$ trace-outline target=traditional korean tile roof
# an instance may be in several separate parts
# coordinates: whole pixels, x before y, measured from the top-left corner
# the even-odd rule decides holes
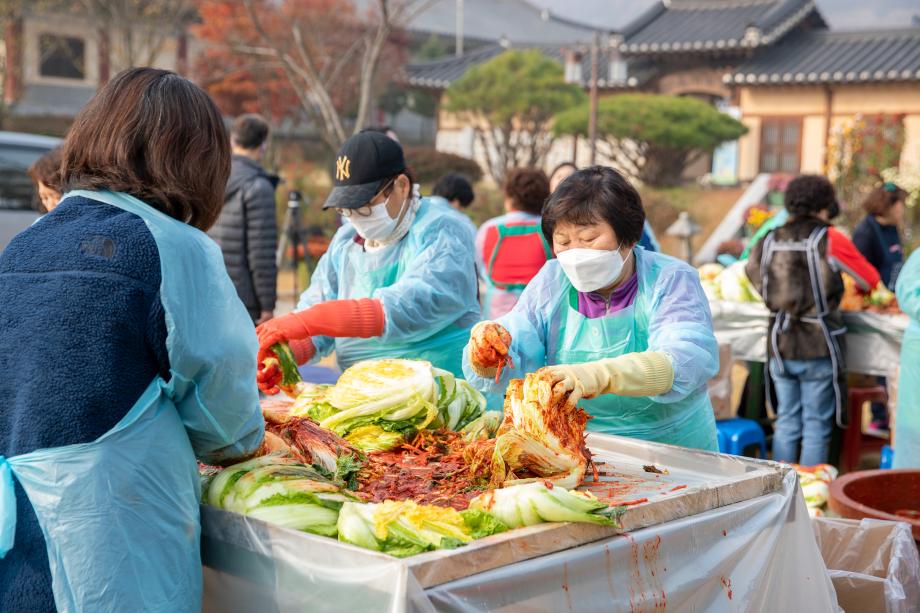
[[[405,68],[406,79],[410,85],[435,89],[445,89],[465,74],[470,69],[488,61],[506,51],[506,47],[498,44],[485,46],[457,57],[449,57],[442,59],[418,63],[409,64]]]
[[[757,55],[724,77],[726,83],[749,85],[878,82],[885,81],[920,81],[920,28],[895,30],[852,32],[815,31],[796,33],[769,50]]]
[[[511,48],[510,46],[492,45],[474,50],[459,57],[451,57],[432,61],[410,64],[405,67],[405,80],[412,86],[434,89],[445,89],[472,68],[490,60]],[[613,89],[634,88],[641,85],[655,74],[655,67],[642,60],[628,62],[626,79],[622,81],[612,80],[609,75],[609,67],[603,63],[599,66],[598,86],[603,89]],[[560,46],[521,46],[514,49],[537,49],[549,58],[564,64],[564,48]],[[584,52],[581,62],[581,85],[587,88],[590,78],[590,56]]]
[[[505,40],[515,44],[567,44],[589,40],[595,30],[591,26],[566,19],[533,5],[526,0],[464,0],[463,17],[463,35],[466,40],[490,43],[498,43]],[[408,30],[415,33],[455,37],[457,25],[457,0],[434,0],[423,10],[417,13],[407,26]],[[376,0],[352,0],[359,12],[366,11],[376,4]]]
[[[750,49],[772,44],[792,29],[807,20],[822,27],[824,23],[812,0],[662,0],[651,7],[622,31],[623,41],[619,48],[621,52],[629,54],[660,54]]]

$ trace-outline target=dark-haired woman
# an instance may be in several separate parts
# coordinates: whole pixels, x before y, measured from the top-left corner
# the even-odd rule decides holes
[[[229,169],[229,145],[217,107],[200,88],[171,72],[136,68],[114,77],[76,117],[63,148],[62,179],[64,194],[60,204],[40,222],[16,237],[0,256],[0,443],[0,611],[200,611],[202,580],[200,561],[197,458],[214,465],[252,455],[262,443],[264,427],[255,382],[256,334],[227,274],[219,248],[203,233],[217,218]]]
[[[42,156],[32,164],[28,170],[28,174],[35,184],[39,199],[41,212],[48,213],[56,207],[61,197],[61,181],[60,170],[62,155],[62,148],[58,146]]]
[[[592,416],[590,430],[703,449],[717,450],[715,423],[706,385],[719,366],[709,307],[696,271],[682,261],[637,247],[645,217],[639,194],[623,176],[611,168],[593,167],[575,173],[557,188],[543,210],[542,231],[556,253],[527,287],[513,311],[494,322],[481,322],[473,331],[465,353],[465,374],[481,391],[502,392],[509,379],[543,368],[565,389],[572,390]],[[510,357],[513,367],[504,368],[496,384],[496,368]]]
[[[853,242],[859,251],[878,271],[882,281],[888,289],[894,290],[904,259],[899,228],[904,219],[907,192],[892,182],[886,182],[868,195],[862,205],[867,214],[853,232]],[[871,408],[872,417],[869,427],[870,431],[882,433],[888,430],[889,422],[887,406],[883,403],[872,403]],[[886,385],[886,379],[882,377],[877,380],[880,385]]]
[[[421,196],[406,165],[401,145],[390,138],[374,131],[363,131],[350,137],[342,146],[335,163],[335,183],[323,209],[334,209],[348,222],[335,234],[329,249],[321,259],[295,311],[259,325],[260,358],[270,357],[273,344],[288,340],[299,365],[335,351],[338,364],[343,369],[359,361],[378,358],[405,358],[430,360],[435,366],[461,375],[461,352],[471,328],[480,319],[473,245],[461,215],[446,205]],[[281,375],[277,368],[269,368],[259,373],[260,386],[273,393]]]
[[[898,273],[903,263],[903,253],[899,231],[899,226],[903,223],[907,193],[892,182],[888,182],[872,191],[863,203],[863,207],[867,215],[857,226],[853,234],[853,242],[866,259],[878,270],[882,281],[888,288],[894,289]]]
[[[503,186],[505,214],[491,219],[482,224],[476,236],[476,252],[480,276],[486,289],[482,299],[484,319],[495,318],[505,314],[513,308],[524,288],[552,255],[550,247],[542,235],[540,223],[540,212],[550,192],[548,178],[542,170],[534,168],[515,168],[508,173]]]

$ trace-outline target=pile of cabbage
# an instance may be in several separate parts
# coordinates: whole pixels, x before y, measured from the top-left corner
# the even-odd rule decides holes
[[[752,284],[745,271],[746,259],[734,263],[727,268],[718,263],[710,263],[700,266],[698,270],[701,280],[701,284],[708,299],[712,302],[723,300],[731,302],[752,303],[762,303],[763,299]]]
[[[793,465],[798,475],[806,506],[811,517],[820,517],[824,515],[829,497],[829,485],[838,475],[838,471],[834,466],[827,464],[821,464],[809,467],[797,465]]]
[[[316,469],[285,456],[271,455],[253,459],[227,468],[210,478],[203,498],[212,506],[289,528],[332,538],[400,558],[438,549],[453,549],[477,539],[520,527],[555,521],[586,522],[615,526],[620,509],[611,509],[590,494],[536,482],[486,492],[474,499],[465,511],[418,503],[408,500],[366,504],[353,492],[329,479]]]
[[[467,382],[456,378],[449,372],[435,368],[426,361],[394,359],[361,361],[346,370],[334,386],[307,386],[296,399],[291,411],[293,415],[310,417],[321,426],[344,438],[357,448],[365,452],[389,450],[409,441],[418,430],[444,428],[459,431],[482,416],[486,407],[486,399]]]
[[[273,444],[265,448],[280,450],[224,469],[203,471],[203,498],[212,506],[289,528],[332,538],[361,547],[401,557],[439,549],[451,549],[506,530],[546,522],[587,522],[617,527],[622,508],[610,508],[590,493],[575,491],[591,459],[583,439],[588,416],[539,373],[510,383],[505,412],[485,411],[486,399],[466,382],[423,361],[388,359],[361,362],[346,370],[334,386],[297,385],[298,396],[289,410],[277,406],[266,412]],[[482,457],[478,461],[491,462],[492,488],[471,499],[464,510],[400,500],[367,503],[368,494],[359,493],[354,476],[371,454],[405,445],[412,451],[411,441],[421,429],[461,431],[464,457]]]

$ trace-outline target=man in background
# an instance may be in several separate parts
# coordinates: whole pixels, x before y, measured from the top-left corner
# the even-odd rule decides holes
[[[277,268],[276,263],[277,229],[275,193],[279,178],[266,172],[259,163],[264,153],[269,127],[265,119],[255,113],[239,116],[234,122],[231,131],[232,152],[231,173],[226,189],[224,207],[218,220],[208,233],[221,247],[228,273],[255,324],[263,323],[273,317],[276,299]]]

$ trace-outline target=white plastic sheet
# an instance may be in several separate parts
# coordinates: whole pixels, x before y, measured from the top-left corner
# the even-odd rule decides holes
[[[706,611],[836,611],[836,597],[811,531],[811,524],[794,474],[788,473],[782,491],[687,518],[478,575],[430,589],[426,594],[438,611],[652,611],[664,609]]]
[[[837,592],[839,603],[846,611],[874,611],[890,613],[920,613],[920,557],[908,523],[865,519],[861,520],[818,518],[813,521],[815,536]]]
[[[876,313],[843,311],[843,318],[848,330],[846,337],[847,371],[878,376],[890,376],[899,363],[901,341],[909,319],[905,316],[880,315]],[[766,341],[769,314],[765,306],[757,303],[737,303],[721,301],[710,303],[713,319],[714,332],[720,344],[727,343],[731,345],[735,359],[762,363],[766,361]]]
[[[423,590],[403,561],[359,550],[326,539],[296,533],[213,509],[203,508],[203,560],[205,564],[205,612],[257,611],[263,613],[298,611],[652,611],[665,605],[672,610],[722,611],[837,611],[836,597],[815,540],[794,471],[787,472],[780,491],[682,519],[510,565]]]

